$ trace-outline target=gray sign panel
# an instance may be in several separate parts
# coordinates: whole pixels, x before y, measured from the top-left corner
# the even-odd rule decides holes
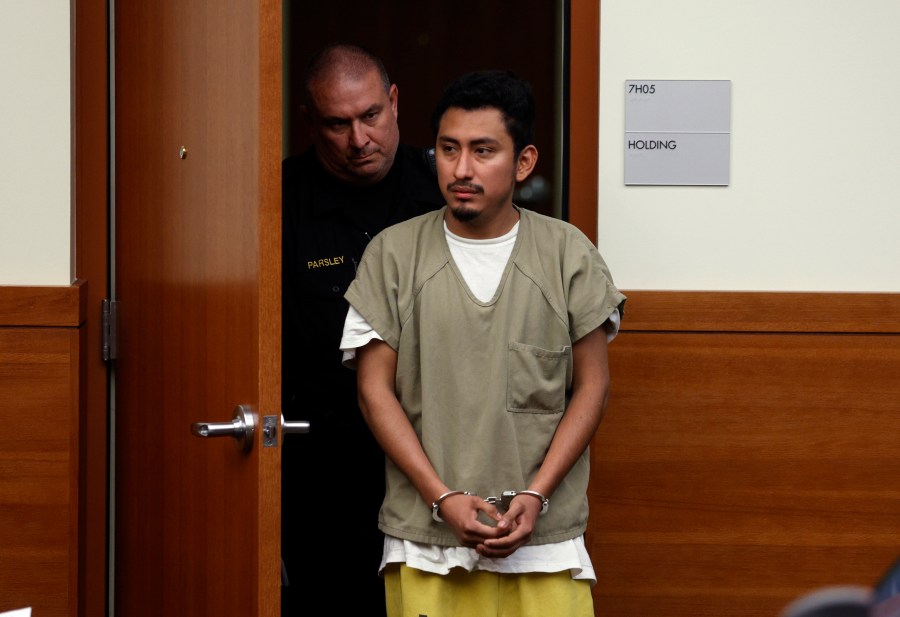
[[[625,185],[729,185],[731,81],[725,80],[633,80],[626,82],[625,133]]]
[[[626,134],[625,153],[625,185],[704,185],[727,186],[729,182],[730,133],[651,133],[635,132]]]

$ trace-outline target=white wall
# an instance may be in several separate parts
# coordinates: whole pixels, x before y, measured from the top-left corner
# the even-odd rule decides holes
[[[0,0],[0,153],[0,285],[68,285],[72,282],[71,235],[71,116],[70,75],[70,0]]]
[[[898,0],[758,0],[751,2],[712,0],[601,0],[599,203],[598,242],[619,286],[626,289],[900,292],[900,79],[900,38],[894,35],[900,16]],[[71,171],[70,0],[0,0],[0,199],[0,285],[68,285],[71,281]],[[731,174],[729,187],[641,187],[624,185],[624,81],[631,79],[727,79],[732,81]]]
[[[711,0],[601,0],[599,200],[598,243],[618,286],[625,289],[867,292],[900,292],[900,78],[900,3],[896,0],[757,0],[750,2]],[[732,82],[730,185],[726,187],[653,187],[624,185],[624,81],[636,79],[726,79]]]

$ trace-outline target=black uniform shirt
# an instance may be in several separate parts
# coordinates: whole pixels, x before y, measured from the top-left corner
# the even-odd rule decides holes
[[[354,276],[356,267],[368,242],[385,227],[438,208],[444,204],[432,165],[423,150],[401,145],[389,174],[375,186],[357,187],[339,181],[325,171],[312,150],[283,162],[283,407],[285,419],[309,419],[316,432],[353,429],[367,431],[358,410],[355,372],[342,366],[339,346],[348,305],[343,296]]]

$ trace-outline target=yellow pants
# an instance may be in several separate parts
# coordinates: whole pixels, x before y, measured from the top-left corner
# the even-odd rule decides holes
[[[432,574],[394,563],[385,567],[384,574],[388,617],[595,617],[589,581],[572,579],[568,571],[552,573],[504,574],[480,571],[468,572],[461,568],[455,568],[447,575]]]

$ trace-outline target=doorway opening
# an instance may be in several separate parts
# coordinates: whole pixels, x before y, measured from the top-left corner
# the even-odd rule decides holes
[[[535,143],[540,155],[534,174],[518,189],[514,200],[518,205],[562,219],[566,179],[563,162],[565,148],[564,101],[566,0],[521,0],[514,7],[506,3],[480,0],[445,0],[423,4],[409,0],[363,3],[347,0],[311,3],[285,0],[283,25],[284,67],[283,98],[283,131],[284,157],[302,153],[310,144],[298,110],[302,100],[302,77],[308,59],[321,47],[337,41],[359,44],[381,57],[392,81],[398,85],[401,141],[413,146],[430,146],[434,140],[430,126],[431,112],[446,84],[468,71],[487,69],[509,69],[532,84],[536,101]]]

